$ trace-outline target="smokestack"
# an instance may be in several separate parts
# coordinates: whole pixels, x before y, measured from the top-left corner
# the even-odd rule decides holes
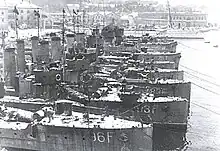
[[[67,49],[68,51],[70,47],[71,49],[74,45],[74,40],[75,34],[68,34],[66,35],[67,43]]]
[[[4,74],[5,84],[6,86],[10,86],[14,87],[15,85],[16,68],[15,55],[15,48],[12,48],[8,47],[10,48],[6,48],[4,52]]]
[[[24,45],[24,40],[17,40],[17,71],[22,72],[24,73],[25,71],[25,60]]]
[[[76,41],[77,43],[81,43],[84,44],[85,42],[85,33],[76,33]]]
[[[38,46],[38,40],[39,40],[37,36],[33,36],[31,39],[32,43],[32,56],[33,62],[37,62]]]
[[[45,40],[44,40],[40,42],[40,48],[37,55],[37,62],[42,63],[40,62],[44,62],[49,63],[50,59],[49,61],[49,42]]]
[[[59,37],[52,37],[51,40],[51,47],[52,61],[62,60],[61,59],[61,53],[62,55],[61,51],[62,51],[60,40],[62,39]]]

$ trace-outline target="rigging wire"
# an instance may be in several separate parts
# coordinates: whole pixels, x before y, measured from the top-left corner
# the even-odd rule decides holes
[[[194,50],[198,51],[200,50],[186,45],[180,42],[177,43],[186,47]]]
[[[195,78],[199,79],[200,80],[208,83],[216,86],[220,88],[220,85],[214,83],[207,80],[203,79],[199,77],[189,73],[185,71],[184,72],[186,73]],[[220,93],[218,93],[209,89],[206,88],[191,81],[192,84],[200,88],[202,88],[202,89],[217,95],[220,95]],[[190,78],[192,77],[187,76]]]
[[[211,112],[217,115],[220,115],[220,113],[217,112],[210,109],[208,109],[208,108],[198,104],[199,103],[191,102],[193,104],[199,107]]]
[[[212,78],[214,79],[215,78],[211,76],[200,72],[192,69],[180,64],[181,67],[185,68],[194,72],[202,75],[207,77]]]
[[[68,6],[66,5],[67,10],[70,16],[72,16],[71,12]]]
[[[190,75],[191,75],[191,76],[200,80],[204,82],[206,82],[210,84],[214,85],[220,88],[220,85],[205,79],[199,77],[190,73],[186,71],[183,72]]]
[[[195,82],[191,82],[192,84],[200,88],[212,93],[218,95],[220,95],[220,93],[218,93],[203,87],[199,85],[194,83]]]

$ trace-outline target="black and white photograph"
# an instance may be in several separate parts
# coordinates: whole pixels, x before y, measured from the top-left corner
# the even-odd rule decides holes
[[[212,0],[0,0],[0,151],[220,151],[220,101],[220,75],[218,59],[220,59],[220,2]]]

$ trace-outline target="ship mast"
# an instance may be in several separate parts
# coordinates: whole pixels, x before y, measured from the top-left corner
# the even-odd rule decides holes
[[[105,14],[106,16],[105,11],[105,1],[103,0],[103,29],[105,26]]]
[[[169,0],[167,0],[168,14],[168,25],[171,29],[172,27],[172,22],[171,11],[170,7]]]
[[[73,8],[73,20],[72,18],[73,25],[74,35],[76,32],[76,16],[77,14],[75,10]]]
[[[1,35],[2,40],[2,44],[1,47],[4,51],[5,45],[6,32],[4,31],[2,31],[2,37]]]
[[[63,13],[62,11],[63,15],[63,21],[62,34],[62,40],[63,54],[63,77],[65,80],[65,58],[66,60],[65,53],[65,10],[63,7]]]
[[[37,16],[37,22],[38,36],[38,40],[40,37],[40,20],[39,7],[36,12],[36,10],[34,10],[35,16]]]
[[[18,40],[18,17],[19,13],[17,8],[18,7],[14,6],[14,10],[13,11],[15,15],[15,27],[16,37]]]

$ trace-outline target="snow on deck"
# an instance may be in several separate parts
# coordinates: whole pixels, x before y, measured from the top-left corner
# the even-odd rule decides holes
[[[166,102],[179,101],[183,101],[187,100],[179,97],[161,97],[153,99],[154,98],[151,94],[151,96],[144,94],[142,94],[140,98],[136,101],[139,102]],[[116,88],[112,88],[112,92],[111,90],[106,96],[103,96],[98,99],[93,99],[96,101],[103,101],[118,102],[122,102],[122,101],[119,96],[119,94],[118,96],[119,90]],[[125,92],[122,94],[131,94],[131,92]]]
[[[169,69],[164,69],[158,68],[157,71],[160,72],[183,72],[183,70]]]
[[[140,53],[135,53],[135,55],[162,55],[160,56],[165,55],[179,55],[182,53],[176,52],[138,52]]]
[[[158,41],[156,42],[148,41],[146,42],[141,42],[140,44],[144,46],[145,45],[169,45],[177,43],[174,41]]]
[[[26,129],[28,127],[29,123],[19,122],[8,122],[1,120],[0,121],[0,128],[3,129],[8,129],[19,130]]]
[[[95,100],[106,101],[121,102],[121,100],[119,96],[118,95],[118,89],[116,88],[112,88],[112,91],[111,91],[105,96],[100,97],[99,99],[93,99]]]
[[[89,115],[90,119],[89,118],[90,123],[88,126],[88,119],[84,118],[83,117],[83,113],[76,112],[72,112],[72,115],[74,116],[65,116],[59,115],[61,116],[54,116],[54,119],[51,120],[51,122],[48,122],[49,119],[48,118],[44,118],[40,123],[43,125],[48,125],[59,126],[68,127],[87,128],[93,128],[99,126],[100,128],[107,129],[114,129],[129,128],[136,127],[141,128],[142,126],[140,122],[124,120],[125,119],[114,118],[114,116],[112,116],[104,117],[104,120],[101,120],[102,116],[101,115],[97,115],[91,114]],[[151,125],[148,125],[144,124],[143,127],[151,127]]]
[[[108,59],[117,59],[115,60],[119,59],[118,60],[128,59],[130,57],[126,57],[112,56],[100,56],[97,58]]]
[[[188,100],[183,98],[177,97],[168,97],[170,96],[164,97],[159,97],[154,99],[154,97],[150,97],[144,94],[142,94],[142,96],[136,101],[139,102],[177,102],[186,101]]]
[[[69,100],[59,100],[54,102],[57,104],[62,103],[67,103],[71,104],[75,106],[79,106],[83,107],[85,105],[83,104],[75,101]]]
[[[158,68],[155,70],[156,69],[152,70],[146,70],[146,72],[183,72],[183,70],[169,69],[164,69]],[[140,71],[144,71],[144,68],[129,67],[123,71],[126,71],[124,72],[129,71],[136,71],[136,72]]]
[[[162,79],[158,80],[152,83],[166,84],[173,84],[178,83],[178,84],[182,83],[186,83],[187,81],[175,79],[169,79],[163,80],[165,79]]]
[[[35,98],[25,99],[19,99],[19,97],[11,96],[5,96],[2,98],[0,98],[0,102],[8,102],[23,103],[27,103],[36,104],[40,104],[45,103],[45,100],[40,98],[37,98],[33,99]]]
[[[20,115],[19,116],[30,120],[30,122],[33,118],[33,115],[34,113],[30,111],[24,110],[17,108],[10,107],[6,107],[3,105],[4,106],[0,106],[1,112],[3,111],[6,115],[5,117],[0,117],[7,121],[8,120],[11,118],[9,117],[12,113],[15,118],[16,115]]]
[[[169,61],[165,60],[167,61],[163,60],[165,61],[154,61],[153,64],[162,64],[171,63],[175,63],[173,61]],[[148,62],[146,61],[143,63],[147,64],[148,63],[152,63],[150,61]]]

